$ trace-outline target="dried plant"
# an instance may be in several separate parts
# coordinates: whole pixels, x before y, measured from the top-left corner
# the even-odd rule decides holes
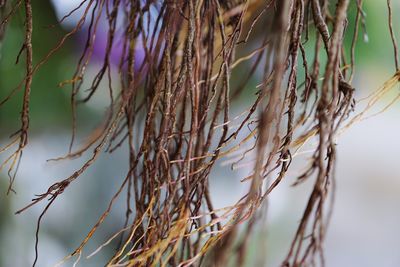
[[[296,185],[313,178],[313,187],[289,250],[281,266],[306,266],[317,263],[324,264],[323,242],[329,217],[326,206],[333,189],[336,153],[335,139],[342,130],[364,117],[366,111],[399,81],[398,49],[393,29],[391,2],[387,1],[389,25],[395,54],[395,75],[370,97],[367,109],[346,122],[355,104],[352,82],[355,68],[355,49],[360,27],[365,30],[363,0],[280,0],[181,0],[170,1],[142,0],[85,0],[63,19],[82,9],[81,19],[40,62],[33,63],[32,33],[34,34],[31,0],[14,0],[5,13],[6,0],[0,3],[0,42],[7,22],[20,9],[25,10],[25,39],[18,57],[25,55],[26,75],[19,85],[2,101],[1,106],[19,90],[23,90],[21,129],[12,135],[10,143],[1,149],[1,153],[8,155],[0,167],[8,169],[11,191],[22,153],[28,143],[30,87],[36,73],[64,44],[68,38],[80,31],[85,23],[89,25],[86,42],[72,78],[61,85],[70,86],[73,123],[71,144],[67,156],[55,160],[69,159],[92,153],[91,157],[70,176],[52,185],[17,214],[40,202],[48,202],[37,221],[35,266],[38,258],[37,245],[41,220],[54,201],[95,162],[101,153],[111,153],[122,146],[129,147],[129,167],[109,205],[81,243],[63,262],[75,256],[80,257],[86,244],[108,215],[116,201],[126,195],[126,217],[124,227],[94,253],[118,237],[122,241],[115,254],[108,262],[108,266],[224,266],[234,258],[235,265],[243,265],[249,235],[260,216],[266,212],[263,206],[268,196],[286,176],[294,155],[304,143],[313,138],[317,141],[308,168],[298,175]],[[210,173],[218,160],[243,148],[241,160],[247,158],[253,149],[256,155],[252,175],[243,178],[250,183],[249,191],[231,206],[221,209],[213,208],[209,188]],[[82,148],[74,149],[78,117],[77,106],[88,102],[99,90],[101,81],[108,83],[110,104],[102,126],[90,136],[90,141]],[[96,35],[98,31],[108,32],[102,66],[92,79],[90,89],[81,93],[83,82],[91,77],[85,73],[92,57]],[[233,119],[230,110],[231,102],[238,100],[256,71],[262,72],[254,103],[239,117]],[[243,61],[251,61],[251,67],[238,84],[232,81],[232,72]],[[237,48],[249,46],[250,42],[259,46],[244,57],[237,57]],[[118,44],[122,47],[118,65],[111,64],[111,53]],[[349,4],[357,7],[356,21],[347,21]],[[346,35],[352,36],[353,41],[347,58],[343,40]],[[138,45],[143,46],[144,60],[137,63]],[[254,37],[252,32],[261,25],[264,29],[261,38]],[[354,32],[346,32],[347,24],[353,24]],[[113,86],[115,78],[119,80],[119,87]],[[255,126],[248,134],[248,125]],[[111,74],[117,68],[118,76]]]

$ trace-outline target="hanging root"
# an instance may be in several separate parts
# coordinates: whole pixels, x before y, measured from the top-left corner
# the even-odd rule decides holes
[[[11,190],[23,150],[28,142],[29,120],[29,102],[33,75],[70,37],[86,27],[87,39],[72,78],[59,84],[71,87],[72,135],[68,154],[56,159],[61,160],[91,154],[88,160],[74,173],[54,184],[44,193],[39,195],[17,214],[41,202],[48,201],[37,223],[35,265],[38,258],[38,242],[40,222],[54,201],[105,152],[111,153],[123,146],[128,148],[129,166],[119,188],[98,220],[78,247],[59,264],[77,255],[80,260],[86,244],[107,217],[115,202],[126,196],[125,226],[89,256],[97,253],[114,239],[120,238],[119,246],[107,266],[198,266],[202,264],[225,266],[228,262],[243,266],[249,235],[264,211],[263,207],[269,194],[285,179],[293,159],[308,140],[316,140],[308,168],[298,176],[295,185],[313,179],[313,185],[307,204],[286,257],[282,266],[307,266],[317,261],[324,265],[323,243],[329,218],[326,205],[333,193],[336,138],[341,131],[364,117],[364,111],[345,124],[355,104],[352,82],[355,71],[355,50],[360,24],[365,32],[363,1],[293,0],[269,1],[235,0],[134,1],[118,0],[85,0],[61,20],[80,9],[84,10],[75,28],[68,32],[44,58],[34,65],[32,42],[33,24],[31,0],[24,0],[25,18],[25,40],[20,53],[26,55],[26,77],[0,104],[15,96],[15,91],[23,89],[21,129],[13,135],[10,143],[1,149],[0,154],[16,148],[0,167],[8,166]],[[210,193],[211,172],[219,159],[235,156],[232,167],[252,164],[252,173],[242,180],[250,183],[249,191],[232,206],[217,210],[213,205]],[[90,101],[99,91],[101,81],[107,81],[110,103],[102,124],[81,148],[75,148],[79,105]],[[368,109],[399,81],[397,43],[394,35],[391,4],[388,0],[389,26],[395,54],[396,75],[369,98]],[[93,78],[85,74],[91,60],[98,31],[107,31],[103,61]],[[230,110],[231,102],[241,98],[245,89],[255,94],[254,103],[239,116],[233,118]],[[7,20],[20,8],[22,1],[15,2],[9,14],[4,17],[3,7],[5,2],[0,0],[1,27],[0,40]],[[350,53],[350,66],[346,62],[343,40],[349,33],[353,38]],[[347,21],[349,5],[354,5],[358,13],[354,22]],[[121,49],[119,63],[112,62],[111,51]],[[239,238],[239,224],[247,221],[244,238]],[[347,23],[355,23],[353,33],[346,32]],[[248,88],[250,79],[257,80],[257,88]],[[90,88],[83,90],[83,82],[90,78]],[[119,79],[120,88],[113,86],[112,79]],[[323,65],[320,58],[323,53],[328,57]],[[144,60],[140,62],[138,53],[143,53]],[[248,47],[256,47],[239,56]],[[304,77],[298,74],[302,67]]]

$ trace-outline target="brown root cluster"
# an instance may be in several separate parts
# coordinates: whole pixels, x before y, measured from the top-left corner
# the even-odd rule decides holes
[[[346,0],[177,0],[173,1],[137,0],[85,0],[64,18],[79,10],[83,10],[81,19],[40,62],[32,63],[32,37],[34,33],[31,0],[13,1],[4,12],[6,1],[0,0],[1,28],[0,37],[9,19],[21,9],[25,12],[25,40],[19,55],[26,58],[26,76],[2,103],[14,96],[15,91],[24,90],[20,130],[13,134],[9,144],[1,148],[1,154],[9,153],[0,168],[8,168],[11,192],[22,153],[28,142],[31,84],[38,69],[86,24],[88,28],[87,39],[72,78],[61,84],[70,86],[73,124],[70,152],[59,160],[91,155],[87,161],[71,175],[52,185],[17,214],[40,202],[48,202],[37,223],[37,239],[41,220],[54,201],[104,153],[111,153],[124,145],[129,151],[129,165],[117,191],[102,215],[76,249],[63,260],[81,256],[83,249],[119,199],[126,198],[126,220],[122,229],[102,245],[96,253],[113,239],[121,238],[121,242],[107,266],[226,266],[227,262],[240,266],[244,264],[249,235],[265,210],[264,204],[270,194],[287,175],[295,152],[312,137],[317,142],[306,170],[298,175],[296,185],[313,178],[311,193],[287,254],[281,266],[307,266],[319,262],[324,264],[323,245],[329,213],[326,205],[333,190],[336,153],[335,140],[355,104],[352,83],[355,67],[355,49],[360,27],[365,30],[363,0],[352,1]],[[250,183],[249,191],[230,207],[214,209],[210,193],[211,172],[219,159],[238,152],[240,147],[247,147],[240,160],[246,159],[252,150],[255,157],[251,175],[242,178]],[[89,101],[98,93],[102,80],[108,85],[110,102],[102,127],[95,132],[83,148],[74,149],[78,117],[77,106]],[[91,62],[96,35],[100,31],[108,32],[103,64],[93,78],[85,73]],[[254,102],[241,116],[233,117],[230,108],[232,101],[240,101],[245,90],[252,90],[256,96]],[[388,0],[389,26],[395,53],[396,74],[381,93],[396,84],[399,78],[396,40],[393,32],[391,4]],[[235,70],[244,61],[251,62],[239,82],[233,82]],[[118,42],[123,46],[118,65],[111,63],[111,53]],[[348,9],[353,4],[358,12],[355,21],[348,21]],[[247,87],[251,78],[257,77],[256,73],[262,73],[256,89]],[[345,35],[354,39],[347,58],[344,43]],[[137,68],[137,48],[140,44],[144,52],[144,59]],[[238,56],[238,50],[248,47],[246,56]],[[254,37],[254,29],[262,27],[260,36]],[[91,78],[88,91],[81,85]],[[346,32],[348,24],[353,24],[354,32]],[[35,266],[38,255],[36,242]],[[148,21],[155,22],[151,28]]]

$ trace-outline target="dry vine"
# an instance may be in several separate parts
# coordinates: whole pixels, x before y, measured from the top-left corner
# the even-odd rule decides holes
[[[122,241],[115,254],[108,262],[108,266],[194,266],[205,265],[226,266],[230,250],[237,259],[236,265],[243,265],[248,237],[261,213],[265,212],[262,206],[269,194],[285,178],[295,152],[310,138],[315,137],[318,142],[306,171],[298,177],[296,184],[314,178],[314,184],[301,220],[282,266],[308,266],[317,260],[324,265],[323,245],[328,217],[325,207],[332,190],[334,165],[336,157],[335,138],[342,130],[363,117],[364,112],[357,115],[347,125],[343,123],[355,106],[354,89],[351,85],[355,67],[355,47],[359,34],[359,24],[365,30],[365,18],[362,0],[353,1],[303,0],[262,1],[240,0],[177,0],[173,1],[139,0],[85,0],[63,19],[80,9],[85,11],[74,29],[65,35],[47,55],[35,65],[32,61],[32,44],[33,24],[31,0],[13,1],[5,13],[7,0],[0,0],[0,43],[6,25],[10,18],[21,9],[25,10],[25,40],[19,55],[25,54],[26,77],[2,102],[1,106],[20,89],[24,90],[20,130],[13,134],[11,142],[0,150],[3,154],[14,149],[1,165],[0,169],[8,166],[11,191],[22,153],[28,142],[29,120],[29,102],[32,82],[38,69],[55,53],[60,49],[68,38],[80,30],[85,23],[89,24],[87,39],[73,77],[61,84],[72,86],[71,100],[73,123],[69,154],[57,160],[79,157],[86,153],[92,153],[91,157],[70,176],[52,185],[17,214],[42,201],[48,203],[37,221],[35,266],[38,256],[37,246],[41,219],[54,201],[93,164],[101,153],[112,152],[122,146],[129,147],[129,169],[109,205],[81,243],[63,262],[74,256],[81,256],[83,248],[108,215],[116,201],[126,192],[126,219],[123,229],[102,245],[95,253],[121,235]],[[217,160],[234,152],[244,145],[249,148],[241,156],[242,161],[252,149],[257,154],[252,175],[243,179],[251,183],[249,192],[233,205],[220,210],[214,209],[209,190],[210,173]],[[102,128],[93,135],[90,142],[82,148],[74,150],[78,105],[89,101],[97,93],[103,79],[109,83],[110,102],[109,109]],[[103,64],[92,80],[90,89],[83,99],[79,99],[87,68],[91,61],[96,34],[99,30],[108,32]],[[239,99],[253,73],[261,69],[263,73],[254,103],[240,118],[231,119],[230,102]],[[392,23],[392,6],[388,0],[389,26],[395,54],[396,73],[383,87],[370,97],[367,109],[397,83],[400,77],[397,46]],[[258,40],[259,47],[244,57],[236,58],[236,48],[246,45],[252,37],[252,30],[260,25],[265,28],[262,40]],[[252,59],[252,66],[239,86],[231,83],[231,73],[239,63]],[[348,64],[343,43],[348,23],[354,24],[353,40]],[[111,64],[111,51],[119,41],[123,47],[118,66]],[[145,58],[136,69],[136,46],[143,45]],[[355,5],[357,12],[356,21],[347,21],[348,5]],[[246,221],[245,238],[238,239],[238,225]],[[113,88],[111,79],[119,78],[119,88]],[[298,68],[304,68],[304,78],[298,75]],[[246,135],[247,125],[257,125]],[[111,75],[114,68],[118,69],[119,77]],[[107,26],[100,26],[100,20],[107,20]],[[322,53],[327,56],[326,62],[321,62]],[[148,25],[151,20],[155,22],[154,28]],[[238,127],[231,127],[234,120]]]

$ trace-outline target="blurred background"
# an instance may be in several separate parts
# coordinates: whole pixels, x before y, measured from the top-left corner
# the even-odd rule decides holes
[[[400,149],[400,105],[396,103],[382,114],[356,124],[341,135],[338,141],[338,159],[336,175],[336,196],[333,215],[328,232],[325,246],[326,266],[376,266],[395,267],[400,266],[400,165],[398,153]],[[71,78],[82,47],[83,37],[78,35],[69,40],[64,47],[41,68],[33,82],[31,104],[31,128],[29,144],[25,150],[15,184],[16,194],[7,195],[8,177],[6,172],[0,173],[0,266],[29,266],[33,263],[36,222],[43,206],[38,205],[19,215],[14,215],[15,211],[26,205],[37,194],[46,191],[49,185],[71,174],[88,157],[58,162],[46,162],[51,158],[67,154],[71,135],[70,86],[58,87],[60,82]],[[127,151],[123,148],[112,154],[102,155],[96,163],[58,198],[45,217],[40,229],[39,258],[38,266],[52,266],[76,248],[101,214],[119,185],[128,166]],[[251,243],[249,253],[259,253],[254,249],[265,242],[268,266],[278,266],[286,254],[307,200],[310,184],[305,183],[297,187],[291,186],[302,167],[302,160],[298,160],[287,178],[270,196],[267,230],[262,236],[257,232]],[[368,37],[363,41],[361,30],[356,56],[356,76],[353,84],[356,88],[356,98],[361,99],[380,87],[394,72],[393,51],[388,30],[386,1],[365,1],[366,22]],[[57,42],[79,20],[79,13],[60,24],[56,22],[77,5],[80,0],[42,0],[33,2],[35,28],[33,39],[36,62],[46,54]],[[24,64],[14,64],[23,40],[23,13],[17,13],[7,30],[6,37],[0,47],[0,95],[1,99],[17,85],[24,75]],[[217,208],[233,204],[248,187],[239,180],[249,173],[250,165],[234,171],[221,161],[211,177],[211,189]],[[79,107],[78,143],[84,144],[87,136],[100,123],[107,104],[108,95],[105,90],[86,105]],[[21,91],[13,99],[0,108],[0,145],[7,144],[9,135],[19,129],[21,104]],[[84,250],[84,256],[89,254],[123,226],[124,207],[120,202]],[[234,102],[232,116],[238,115],[254,98],[256,82],[251,81],[239,101]],[[100,253],[88,260],[83,256],[78,266],[102,266],[114,251],[110,245]],[[393,1],[395,33],[400,38],[400,1]],[[376,107],[376,111],[384,107],[400,93],[397,85]],[[248,63],[239,66],[233,77],[233,82],[240,77],[240,68],[250,68]],[[356,11],[355,5],[351,5],[349,18],[354,19]],[[95,62],[90,66],[89,74],[99,68]],[[97,56],[101,57],[101,36]],[[351,38],[346,38],[346,47],[350,46]],[[364,106],[361,102],[356,109],[356,113]],[[247,266],[256,266],[254,262],[249,261]],[[73,266],[72,260],[64,266]]]

